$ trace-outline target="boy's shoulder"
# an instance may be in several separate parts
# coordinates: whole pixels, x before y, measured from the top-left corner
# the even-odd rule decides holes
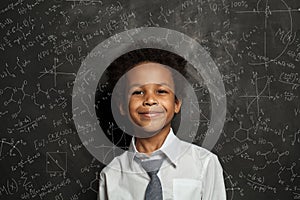
[[[184,149],[186,149],[186,151],[185,153],[190,155],[194,157],[195,159],[202,160],[212,159],[216,159],[218,157],[215,154],[208,150],[202,147],[195,144],[190,143],[182,140],[180,140]]]

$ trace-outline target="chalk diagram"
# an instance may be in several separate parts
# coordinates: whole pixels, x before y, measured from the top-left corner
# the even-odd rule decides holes
[[[46,157],[46,169],[47,173],[61,173],[67,171],[67,152],[47,152]]]
[[[272,1],[268,0],[259,0],[256,4],[252,10],[241,10],[233,11],[233,13],[237,14],[237,19],[241,20],[248,19],[249,23],[255,23],[248,32],[243,32],[242,36],[241,41],[246,42],[248,46],[241,52],[248,55],[246,56],[250,58],[249,65],[256,66],[265,65],[263,66],[268,67],[268,64],[278,60],[286,51],[288,47],[291,43],[293,39],[293,23],[292,12],[299,12],[300,8],[294,9],[290,8],[285,1],[281,0],[276,0]],[[278,42],[274,42],[273,37],[274,39],[277,33],[285,34],[285,41]],[[247,5],[243,7],[250,7],[247,3]],[[254,20],[249,21],[249,17]]]
[[[263,113],[263,111],[260,105],[260,100],[265,99],[269,99],[272,97],[270,93],[270,84],[272,81],[272,77],[266,76],[258,77],[257,73],[253,73],[253,76],[251,82],[255,89],[255,94],[253,95],[248,94],[240,96],[240,97],[248,99],[247,100],[247,113],[248,115],[251,111],[251,107],[256,107],[256,112],[258,116],[262,113]],[[259,86],[262,85],[262,87]]]
[[[225,185],[227,186],[226,189],[227,196],[228,200],[232,200],[234,199],[234,195],[235,193],[239,193],[240,196],[244,196],[244,190],[238,186],[238,182],[234,181],[232,175],[228,174],[229,173],[224,170],[224,177]]]
[[[9,143],[4,137],[0,142],[0,161],[8,157],[15,157],[17,156],[21,158],[23,156],[20,150],[17,146],[20,144],[26,145],[26,142],[22,141],[22,140],[14,142],[12,139]]]
[[[50,69],[43,68],[45,69],[41,72],[39,73],[42,75],[38,76],[38,79],[40,79],[44,76],[49,75],[53,76],[54,87],[57,87],[57,76],[60,75],[70,75],[76,77],[76,74],[71,72],[58,71],[57,69],[61,66],[62,66],[66,63],[60,62],[58,58],[54,58],[54,60],[53,64]]]

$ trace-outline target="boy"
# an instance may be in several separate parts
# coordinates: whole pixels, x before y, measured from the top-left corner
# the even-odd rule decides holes
[[[128,151],[117,157],[106,167],[102,171],[100,175],[99,198],[102,200],[117,200],[122,199],[127,200],[152,199],[172,199],[191,200],[195,199],[210,200],[225,200],[226,198],[222,168],[216,156],[210,152],[198,146],[179,140],[174,134],[171,123],[175,115],[180,112],[182,101],[182,90],[180,82],[176,81],[176,77],[173,68],[181,72],[187,62],[179,56],[167,51],[156,49],[138,49],[130,52],[122,56],[112,63],[111,69],[116,70],[111,73],[112,77],[119,78],[116,69],[123,68],[119,71],[127,71],[125,75],[121,78],[122,82],[116,85],[116,93],[124,97],[115,99],[120,115],[128,119],[133,137]]]

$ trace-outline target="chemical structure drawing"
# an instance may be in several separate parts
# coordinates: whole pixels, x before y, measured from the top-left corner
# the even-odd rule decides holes
[[[297,165],[294,161],[290,167],[282,166],[279,171],[277,175],[278,175],[279,183],[282,184],[290,184],[294,182],[296,178],[297,179],[299,179],[300,178],[300,174],[298,174],[298,172],[294,169]]]
[[[280,152],[274,147],[272,147],[272,149],[268,151],[264,152],[258,151],[256,153],[257,158],[256,159],[260,161],[260,165],[259,167],[256,163],[253,167],[254,170],[260,170],[264,169],[269,166],[273,164],[278,165],[276,166],[280,168],[283,167],[283,166],[280,159],[285,156],[289,156],[289,151]],[[260,158],[261,155],[261,160]]]
[[[241,143],[248,142],[253,142],[251,143],[256,144],[256,140],[255,140],[251,138],[250,139],[250,134],[254,132],[254,127],[247,128],[243,128],[243,126],[242,122],[240,122],[240,126],[236,131],[235,129],[234,134],[232,138]]]

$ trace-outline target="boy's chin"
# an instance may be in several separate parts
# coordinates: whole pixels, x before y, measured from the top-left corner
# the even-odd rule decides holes
[[[159,133],[163,128],[162,126],[157,127],[153,126],[145,126],[143,127],[139,126],[135,126],[135,137],[142,138],[149,138]]]

